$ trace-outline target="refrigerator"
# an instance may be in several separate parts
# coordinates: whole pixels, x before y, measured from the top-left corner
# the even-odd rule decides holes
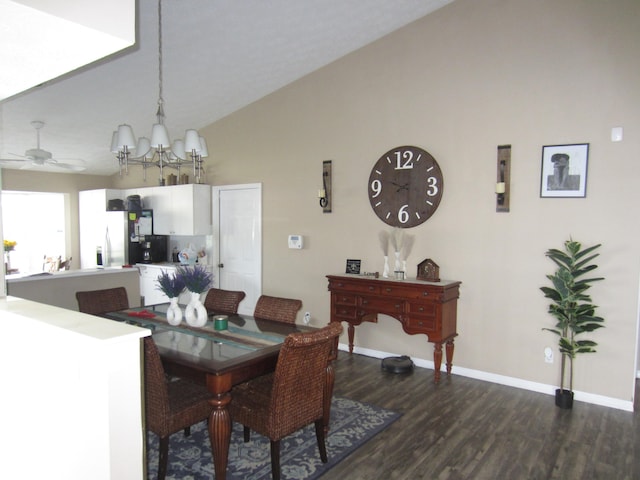
[[[153,211],[148,208],[137,212],[133,211],[106,211],[104,238],[96,253],[96,263],[100,266],[113,267],[127,265],[133,265],[137,263],[155,263],[167,261],[167,254],[168,236],[153,234]]]

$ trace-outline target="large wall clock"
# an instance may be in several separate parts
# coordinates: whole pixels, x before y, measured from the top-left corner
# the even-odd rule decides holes
[[[435,159],[427,152],[419,147],[411,146],[402,146],[391,149],[378,159],[371,172],[368,185],[368,194],[371,206],[376,215],[384,222],[391,226],[403,228],[411,228],[421,224],[431,217],[438,207],[443,194],[443,177],[441,169]]]

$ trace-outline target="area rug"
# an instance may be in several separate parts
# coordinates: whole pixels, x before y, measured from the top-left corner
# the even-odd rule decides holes
[[[334,397],[332,404],[330,431],[326,441],[329,461],[326,465],[322,463],[319,456],[314,426],[310,425],[286,438],[281,441],[281,479],[312,480],[320,477],[343,459],[398,419],[400,414],[374,406],[344,398]],[[181,431],[170,437],[167,480],[213,480],[214,470],[206,421],[191,427],[191,435],[186,438]],[[227,479],[258,480],[267,480],[271,478],[270,446],[268,439],[252,432],[251,441],[244,444],[242,426],[234,422],[229,454],[229,466],[227,472]],[[148,459],[148,479],[156,479],[158,464],[158,437],[150,432],[147,437]]]

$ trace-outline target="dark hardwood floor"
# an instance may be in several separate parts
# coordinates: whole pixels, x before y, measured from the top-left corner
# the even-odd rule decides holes
[[[410,374],[391,374],[381,370],[381,360],[340,351],[336,366],[335,394],[403,413],[401,418],[324,475],[323,479],[357,480],[478,479],[560,479],[565,480],[588,479],[640,479],[640,457],[635,455],[640,443],[640,421],[637,414],[575,401],[572,410],[560,410],[551,396],[458,376],[454,373],[449,380],[445,376],[439,385],[433,384],[433,370],[417,368]]]

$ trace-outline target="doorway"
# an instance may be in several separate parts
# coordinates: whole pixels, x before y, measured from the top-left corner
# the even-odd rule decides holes
[[[262,291],[262,221],[262,184],[246,184],[242,185],[220,186],[212,186],[213,246],[214,286],[220,289],[245,291],[246,296],[239,306],[239,313],[252,315],[257,301]]]

